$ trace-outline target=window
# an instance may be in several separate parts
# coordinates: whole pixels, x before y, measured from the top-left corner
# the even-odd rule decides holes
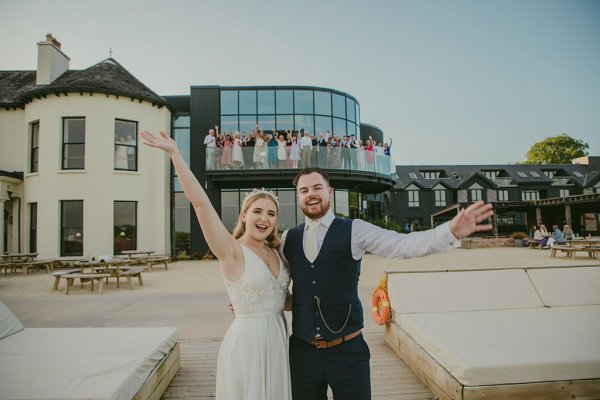
[[[257,95],[256,91],[252,90],[244,90],[239,92],[239,114],[257,114]]]
[[[499,171],[495,170],[491,170],[486,171],[482,171],[483,173],[483,175],[492,180],[494,180],[498,177],[499,173]]]
[[[275,114],[275,92],[271,90],[272,91],[258,91],[258,114]]]
[[[412,179],[416,179],[414,180],[418,179],[418,177],[416,173],[412,172],[411,173],[410,171],[409,176]]]
[[[276,114],[293,114],[293,92],[290,90],[282,90],[280,91],[276,91]]]
[[[541,176],[535,171],[530,171],[530,173],[532,176],[537,178]]]
[[[277,130],[283,131],[287,129],[294,129],[294,122],[293,115],[277,115],[276,118],[276,126]]]
[[[440,171],[421,171],[421,175],[422,175],[424,179],[436,179],[440,177]]]
[[[62,160],[62,169],[85,169],[85,118],[63,118],[63,137]]]
[[[121,254],[125,250],[137,250],[137,202],[133,201],[114,201],[114,227],[113,250],[115,255]]]
[[[245,132],[248,134],[252,132],[252,129],[256,127],[257,121],[257,116],[255,115],[241,115],[239,118],[239,131],[241,132]],[[260,126],[264,129],[265,129],[264,126]]]
[[[566,197],[570,196],[570,190],[568,189],[560,189],[559,192],[559,197]]]
[[[471,201],[473,202],[477,201],[482,200],[483,196],[482,197],[483,190],[481,189],[470,189],[470,193]]]
[[[230,131],[234,132],[239,130],[238,118],[237,114],[236,116],[221,116],[220,133],[224,134]]]
[[[179,192],[173,194],[173,222],[174,246],[177,255],[191,255],[191,240],[190,211],[190,204],[183,192]]]
[[[114,165],[114,169],[119,170],[137,171],[137,122],[121,120],[115,119],[115,142]]]
[[[238,91],[221,91],[221,114],[238,114]]]
[[[584,176],[581,172],[577,171],[574,171],[573,174],[578,177],[583,178]]]
[[[333,114],[335,117],[346,118],[346,112],[345,108],[346,104],[345,97],[337,94],[333,94],[332,96],[333,102]]]
[[[348,135],[352,134],[346,131],[346,120],[338,118],[333,118],[333,131],[335,131],[338,136],[343,134],[344,135]]]
[[[350,218],[349,199],[349,195],[348,190],[340,189],[335,190],[335,215],[340,218]]]
[[[443,189],[436,189],[434,190],[435,200],[435,206],[438,207],[445,207],[446,205],[446,191]]]
[[[258,118],[258,124],[265,132],[268,131],[273,131],[275,128],[275,115],[259,115]]]
[[[520,177],[525,178],[529,177],[528,176],[526,172],[521,171],[517,171],[517,173]]]
[[[509,191],[507,190],[498,190],[497,193],[497,200],[500,201],[509,201]]]
[[[31,124],[30,133],[30,172],[33,173],[38,172],[39,152],[39,121],[38,121]]]
[[[543,171],[545,175],[549,178],[553,178],[555,174],[556,171],[552,170],[545,170]]]
[[[67,200],[65,201],[61,201],[61,229],[60,233],[61,247],[60,256],[83,256],[83,200]]]
[[[313,101],[313,92],[306,90],[294,90],[294,94],[295,114],[314,114]]]
[[[478,201],[483,199],[483,188],[478,184],[472,184],[469,189],[470,201],[473,202]]]
[[[315,116],[315,132],[320,133],[320,132],[324,132],[325,133],[329,131],[330,133],[332,130],[332,119],[331,117],[319,116]]]
[[[350,99],[351,98],[346,98],[346,99],[347,119],[354,122],[356,120],[355,111],[356,109],[354,100]]]
[[[419,191],[415,189],[412,189],[407,191],[408,195],[408,207],[414,208],[415,207],[419,207]]]
[[[315,104],[315,113],[328,116],[331,116],[331,93],[327,92],[319,91],[314,91],[315,100],[314,98]]]
[[[521,198],[523,201],[538,200],[540,199],[539,191],[537,190],[523,190],[521,193]]]
[[[37,252],[37,203],[30,203],[29,206],[29,253],[33,253]]]
[[[307,130],[310,132],[314,132],[314,117],[311,115],[295,115],[295,129],[298,130],[302,129]]]

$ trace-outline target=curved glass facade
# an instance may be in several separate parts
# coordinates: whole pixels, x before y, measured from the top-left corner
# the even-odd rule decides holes
[[[297,130],[301,129],[306,130],[313,135],[330,132],[340,136],[344,134],[360,136],[360,108],[358,102],[353,97],[338,91],[321,88],[283,88],[279,89],[269,88],[220,88],[220,125],[222,133],[236,131],[250,133],[257,124],[266,132],[271,132],[275,130],[282,132],[288,129]]]

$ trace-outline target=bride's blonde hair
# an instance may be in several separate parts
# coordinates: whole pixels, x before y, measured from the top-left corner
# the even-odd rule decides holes
[[[242,203],[242,207],[237,224],[233,232],[233,236],[237,239],[241,237],[245,232],[245,224],[242,220],[242,214],[246,214],[251,205],[257,200],[262,198],[266,198],[272,201],[276,206],[277,211],[275,225],[272,231],[265,240],[267,245],[272,248],[278,248],[280,243],[279,222],[279,204],[277,196],[272,191],[263,188],[259,189],[254,189],[250,192],[247,193]]]

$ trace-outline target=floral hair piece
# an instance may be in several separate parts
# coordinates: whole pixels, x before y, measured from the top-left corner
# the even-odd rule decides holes
[[[251,191],[247,193],[246,194],[242,203],[242,208],[243,210],[246,204],[246,203],[254,197],[258,195],[266,195],[270,197],[275,203],[277,207],[277,210],[279,210],[279,205],[278,198],[276,194],[270,190],[264,188],[264,187],[259,189],[255,188]]]

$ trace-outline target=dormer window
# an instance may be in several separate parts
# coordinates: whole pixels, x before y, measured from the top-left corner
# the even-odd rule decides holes
[[[549,178],[553,178],[556,172],[557,171],[551,170],[545,170],[543,171],[545,175]]]
[[[485,170],[481,172],[483,173],[483,175],[492,180],[495,180],[498,176],[500,172],[501,171],[495,170]]]
[[[437,179],[440,177],[441,173],[441,171],[421,171],[421,175],[422,175],[424,179]]]

